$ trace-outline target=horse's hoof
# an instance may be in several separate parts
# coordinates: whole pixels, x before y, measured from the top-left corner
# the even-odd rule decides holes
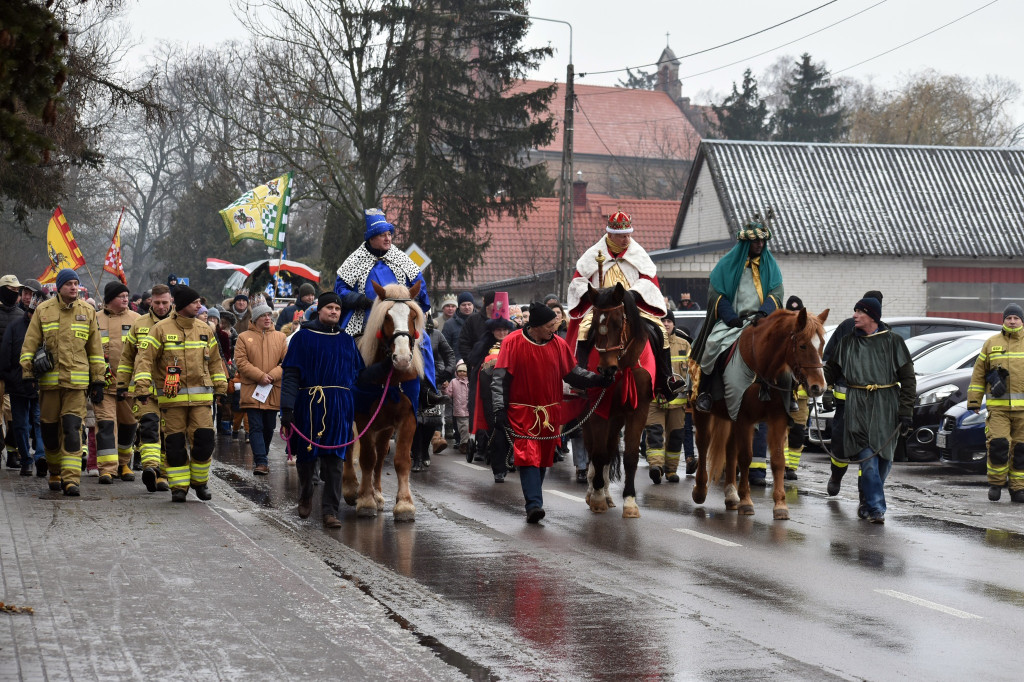
[[[606,503],[608,508],[612,508],[616,507],[616,506],[615,502],[610,498],[606,498]]]
[[[738,501],[730,500],[727,499],[725,502],[725,506],[727,510],[732,511],[736,511],[739,505]]]
[[[637,505],[635,504],[625,504],[623,509],[622,518],[640,518],[640,511]]]
[[[585,501],[588,506],[590,505],[591,496],[592,495],[588,492],[585,497]]]
[[[378,515],[378,510],[375,504],[371,505],[357,505],[356,513],[358,517],[365,518],[374,518]]]
[[[343,498],[346,504],[350,506],[355,506],[357,498],[353,495],[354,496],[343,496]]]
[[[592,512],[597,513],[605,513],[608,509],[607,502],[604,500],[598,500],[590,504],[590,508]]]
[[[378,511],[383,511],[385,502],[382,494],[377,493],[374,496],[375,503]]]
[[[394,522],[413,522],[415,519],[415,508],[410,505],[408,508],[400,508],[397,504],[393,512]]]
[[[751,504],[744,504],[738,506],[738,511],[740,515],[754,515],[754,506]]]
[[[740,497],[738,493],[735,485],[730,484],[725,487],[724,496],[727,504],[737,505],[740,501]]]
[[[777,508],[773,510],[773,515],[775,520],[789,520],[790,517],[788,508]]]
[[[694,503],[701,505],[706,501],[707,489],[699,490],[695,486],[692,490],[691,495]]]

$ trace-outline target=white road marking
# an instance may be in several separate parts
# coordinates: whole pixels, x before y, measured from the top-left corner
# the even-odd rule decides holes
[[[950,607],[897,591],[884,589],[876,589],[875,592],[912,603],[964,619],[982,619],[982,616],[977,615]]]
[[[585,498],[568,494],[557,490],[551,489],[549,490],[543,490],[544,494],[550,494],[558,496],[569,500],[581,502],[586,502]]]
[[[471,469],[482,471],[490,471],[490,468],[462,461],[457,461],[456,463]]]
[[[741,547],[741,544],[719,538],[692,530],[683,528],[676,528],[675,531],[695,537],[704,540],[729,547]]]

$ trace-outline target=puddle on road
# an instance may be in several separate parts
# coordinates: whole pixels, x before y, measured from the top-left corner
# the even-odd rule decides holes
[[[981,541],[985,544],[990,546],[1017,551],[1024,551],[1024,535],[1013,531],[978,527],[951,520],[938,519],[917,515],[900,517],[900,523],[908,526],[951,533],[959,537]]]

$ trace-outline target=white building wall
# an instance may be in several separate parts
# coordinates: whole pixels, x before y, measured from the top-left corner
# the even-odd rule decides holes
[[[710,174],[705,164],[701,169],[693,196],[684,219],[679,239],[674,248],[731,238],[730,231]]]
[[[926,314],[926,269],[921,259],[847,256],[776,255],[783,277],[785,296],[795,295],[802,299],[805,305],[811,312],[818,313],[827,308],[831,308],[830,321],[837,322],[851,315],[854,303],[868,290],[876,289],[883,293],[883,314],[887,316],[922,316]],[[707,277],[725,251],[658,263],[659,277]]]

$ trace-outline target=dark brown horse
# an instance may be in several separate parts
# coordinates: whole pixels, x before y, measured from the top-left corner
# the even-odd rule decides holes
[[[693,412],[699,461],[692,497],[697,504],[703,504],[706,499],[710,468],[713,480],[724,472],[726,508],[747,516],[754,513],[749,484],[749,469],[752,459],[752,437],[755,426],[762,421],[768,424],[768,442],[773,480],[774,519],[789,519],[789,510],[785,500],[784,479],[785,458],[784,449],[788,426],[789,382],[782,379],[790,372],[795,382],[801,383],[812,398],[821,395],[825,388],[821,357],[824,340],[824,324],[829,312],[828,308],[818,316],[809,315],[805,309],[798,311],[777,310],[757,324],[746,327],[739,337],[737,351],[757,378],[744,392],[736,421],[730,419],[725,400],[716,400],[711,413]],[[738,468],[740,476],[738,493],[735,483]],[[760,399],[766,388],[769,400]]]
[[[589,336],[599,357],[597,372],[618,372],[615,383],[607,389],[604,400],[609,400],[609,417],[603,418],[596,413],[584,423],[582,436],[589,457],[587,502],[592,512],[603,512],[614,506],[609,487],[609,479],[624,462],[625,469],[623,518],[640,518],[640,513],[635,498],[634,479],[638,464],[640,439],[647,419],[649,405],[653,396],[651,375],[640,365],[640,358],[647,346],[649,338],[631,292],[618,284],[613,288],[596,289],[589,287],[587,296],[594,308]],[[619,433],[625,427],[625,453],[619,452]]]
[[[351,459],[347,458],[343,466],[343,497],[348,504],[355,505],[358,516],[374,517],[385,508],[381,485],[382,468],[390,447],[390,439],[397,432],[394,462],[398,487],[393,513],[395,521],[414,521],[415,508],[409,483],[411,464],[411,447],[416,425],[415,413],[408,397],[400,393],[398,402],[385,398],[381,404],[376,400],[356,405],[355,424],[358,433],[363,433],[359,441],[359,460],[361,476],[357,478]],[[372,283],[377,296],[357,344],[366,366],[389,358],[394,366],[389,385],[397,390],[401,382],[417,378],[423,379],[424,370],[420,341],[424,333],[425,315],[415,300],[421,286],[417,282],[411,289],[395,284],[384,287]],[[373,421],[367,433],[363,432],[372,417]],[[381,408],[374,418],[379,403]]]

